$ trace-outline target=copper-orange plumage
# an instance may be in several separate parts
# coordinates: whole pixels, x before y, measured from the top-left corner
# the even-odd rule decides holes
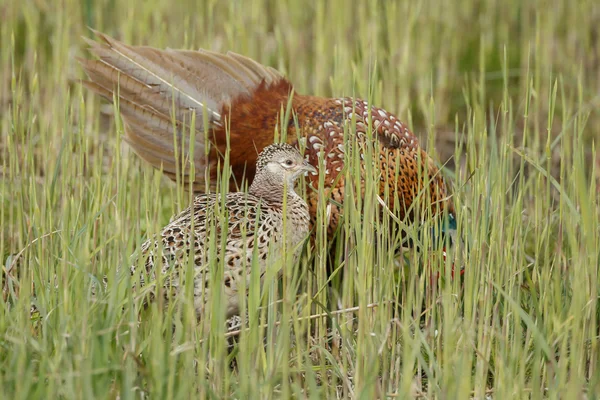
[[[400,208],[395,210],[400,219],[413,214],[407,214],[419,194],[428,187],[427,207],[436,215],[445,210],[452,215],[454,210],[442,177],[432,160],[420,146],[418,140],[410,130],[392,114],[358,99],[316,97],[292,93],[293,85],[277,71],[235,53],[221,54],[204,50],[194,51],[176,50],[127,45],[98,32],[101,42],[89,41],[97,60],[80,60],[89,77],[84,85],[111,101],[116,92],[120,102],[120,111],[126,127],[126,139],[141,157],[173,179],[178,172],[184,181],[190,179],[189,170],[178,168],[173,135],[188,148],[191,114],[195,113],[195,141],[194,145],[195,187],[203,190],[207,171],[215,178],[217,162],[227,147],[226,130],[230,135],[230,162],[233,174],[232,189],[244,179],[252,180],[258,153],[273,142],[274,132],[290,99],[293,112],[288,121],[288,141],[295,145],[299,138],[305,138],[306,154],[311,164],[322,166],[318,174],[325,174],[325,188],[332,200],[328,232],[333,233],[342,211],[335,205],[343,202],[345,182],[343,176],[338,177],[345,163],[344,126],[350,123],[359,142],[365,140],[370,125],[376,138],[380,172],[380,192],[382,199],[387,187],[391,199],[397,198]],[[308,203],[313,220],[317,210],[317,191],[309,190]],[[318,175],[306,178],[313,187],[317,187]],[[210,141],[208,148],[205,139]]]

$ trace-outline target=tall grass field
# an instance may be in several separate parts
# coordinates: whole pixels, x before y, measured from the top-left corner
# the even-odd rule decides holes
[[[592,0],[316,1],[284,0],[202,1],[130,0],[6,0],[0,1],[0,362],[0,397],[6,399],[281,399],[297,398],[416,399],[600,399],[600,70],[600,2]],[[188,297],[167,306],[156,300],[145,308],[129,277],[119,273],[144,241],[190,204],[193,194],[141,160],[123,140],[124,130],[117,109],[80,86],[84,74],[75,57],[90,57],[84,37],[93,38],[94,28],[129,44],[237,52],[285,73],[299,93],[332,97],[357,96],[396,115],[414,131],[447,180],[456,209],[459,241],[444,260],[427,235],[434,222],[426,220],[403,228],[423,246],[400,250],[400,236],[379,213],[376,170],[366,184],[364,197],[347,189],[339,241],[329,241],[324,229],[326,208],[320,209],[314,243],[306,246],[298,263],[282,262],[282,277],[250,288],[241,306],[249,315],[241,329],[228,331],[219,297],[208,302],[209,317],[197,321]],[[348,157],[347,179],[356,180],[359,158]],[[464,266],[464,276],[452,279],[449,266]]]

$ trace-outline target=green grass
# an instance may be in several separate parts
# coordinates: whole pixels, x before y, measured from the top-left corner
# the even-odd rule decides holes
[[[600,398],[599,211],[600,156],[596,151],[600,122],[600,6],[594,1],[579,1],[459,0],[443,5],[433,1],[373,2],[271,0],[183,2],[66,0],[60,4],[10,1],[0,4],[0,244],[3,295],[0,301],[0,393],[6,398],[263,398],[407,397],[442,398]],[[220,302],[211,302],[211,316],[197,325],[190,308],[152,306],[138,318],[140,299],[116,273],[144,239],[190,203],[191,195],[142,163],[123,143],[120,122],[100,116],[100,101],[73,82],[83,74],[73,57],[86,54],[83,36],[92,36],[87,25],[133,44],[237,51],[279,69],[291,79],[298,92],[330,96],[357,95],[391,112],[410,125],[452,182],[460,234],[470,250],[459,249],[451,257],[466,268],[463,284],[447,279],[432,286],[427,261],[435,272],[444,269],[432,251],[406,253],[407,262],[393,256],[398,239],[389,233],[389,221],[377,219],[373,184],[368,182],[364,199],[350,189],[345,204],[344,239],[332,253],[321,230],[314,248],[306,251],[299,265],[284,264],[282,282],[266,284],[262,299],[255,284],[245,306],[251,313],[250,329],[239,334],[237,350],[228,356]],[[109,288],[94,298],[90,286],[106,274]],[[327,289],[329,253],[338,271]],[[349,179],[357,159],[350,157]],[[429,222],[410,230],[429,229]]]

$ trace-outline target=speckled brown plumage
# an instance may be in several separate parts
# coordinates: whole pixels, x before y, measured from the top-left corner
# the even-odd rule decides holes
[[[90,79],[85,85],[110,100],[115,92],[115,83],[120,83],[121,112],[126,125],[127,139],[138,154],[172,178],[177,174],[172,135],[176,132],[184,145],[189,134],[185,129],[190,110],[196,113],[196,152],[193,156],[196,170],[195,186],[204,191],[207,169],[212,177],[216,176],[218,159],[226,152],[226,131],[230,133],[230,160],[233,172],[231,187],[236,189],[243,179],[253,180],[257,152],[272,142],[275,129],[281,122],[281,110],[285,110],[293,88],[291,83],[272,68],[263,66],[250,59],[233,53],[219,54],[203,50],[197,51],[160,50],[146,47],[127,46],[103,34],[98,34],[102,42],[90,42],[93,51],[101,60],[80,60]],[[319,158],[323,157],[320,173],[325,175],[325,190],[334,201],[330,206],[329,233],[334,231],[342,211],[335,205],[343,202],[345,183],[343,176],[336,180],[345,163],[344,126],[350,126],[359,143],[366,144],[368,128],[372,126],[381,176],[379,185],[381,198],[389,188],[391,209],[395,198],[400,206],[395,211],[400,218],[414,217],[410,207],[427,186],[430,194],[426,204],[435,214],[445,209],[453,214],[453,204],[448,198],[445,184],[437,168],[409,129],[392,114],[358,99],[317,97],[293,93],[292,110],[298,124],[298,131],[292,114],[286,122],[289,142],[296,145],[298,137],[305,141],[307,157],[313,165],[319,165]],[[309,190],[309,210],[314,219],[317,207],[317,191]],[[205,147],[204,128],[209,128],[210,149]],[[306,178],[314,189],[318,180],[317,175]],[[170,121],[173,114],[180,129],[174,132]],[[179,171],[183,181],[189,179],[188,170]],[[208,121],[208,127],[198,121]],[[174,103],[175,113],[169,111]]]
[[[164,278],[165,295],[177,294],[183,285],[189,257],[193,257],[194,305],[198,318],[204,314],[204,306],[215,286],[210,281],[209,266],[222,262],[224,266],[223,281],[225,307],[227,316],[238,313],[238,293],[240,285],[245,281],[244,288],[250,285],[250,273],[253,257],[257,257],[261,278],[269,265],[274,265],[274,261],[287,252],[296,258],[301,244],[308,234],[309,218],[307,204],[294,190],[294,181],[305,172],[317,172],[300,154],[297,149],[287,143],[267,146],[262,152],[256,164],[257,173],[248,193],[236,192],[226,194],[224,200],[217,194],[196,195],[192,205],[175,217],[161,232],[158,238],[151,238],[141,246],[141,256],[145,258],[146,271],[140,275],[142,287],[147,282],[156,282],[158,269]],[[220,248],[224,239],[223,250],[215,252],[216,257],[211,258],[207,248],[211,235],[214,231],[212,248]],[[162,262],[157,262],[158,254],[162,254]],[[132,274],[136,272],[133,265]]]
[[[324,182],[333,200],[330,211],[331,219],[329,228],[331,232],[337,224],[341,211],[337,205],[343,202],[344,175],[338,176],[343,171],[345,159],[344,132],[344,124],[352,127],[351,132],[356,135],[359,144],[369,143],[368,135],[369,123],[377,144],[373,155],[376,159],[380,173],[379,191],[382,199],[387,187],[390,199],[398,198],[400,206],[396,211],[400,218],[404,218],[407,212],[412,212],[411,207],[418,194],[426,185],[430,186],[430,205],[435,213],[445,206],[453,213],[452,204],[447,198],[446,187],[437,168],[425,152],[420,147],[417,139],[408,128],[393,115],[382,109],[368,105],[366,101],[348,98],[334,99],[322,99],[300,96],[294,102],[302,132],[307,140],[307,152],[310,162],[320,166],[326,176]],[[312,190],[309,194],[309,207],[313,216],[317,208],[317,192]],[[318,176],[310,176],[312,187],[318,186]],[[363,161],[359,166],[364,177],[365,166]]]

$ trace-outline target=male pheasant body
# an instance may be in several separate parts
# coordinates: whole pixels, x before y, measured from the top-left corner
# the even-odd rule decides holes
[[[355,135],[360,146],[369,143],[368,130],[372,129],[372,136],[377,143],[373,156],[380,172],[379,183],[379,195],[383,198],[387,189],[390,201],[397,197],[399,201],[399,209],[389,204],[390,209],[396,209],[397,216],[402,219],[409,213],[413,215],[416,207],[413,203],[419,195],[425,198],[424,187],[429,184],[429,205],[434,213],[446,206],[452,213],[452,205],[447,198],[445,185],[437,168],[419,145],[417,138],[393,115],[380,108],[368,105],[366,101],[348,98],[332,99],[317,101],[300,96],[299,100],[294,102],[300,124],[300,129],[307,139],[307,152],[310,162],[318,165],[321,158],[323,172],[325,173],[325,186],[334,200],[331,205],[330,231],[336,227],[341,211],[338,205],[343,203],[345,180],[343,170],[345,163],[344,128],[347,124],[351,133]],[[309,206],[313,215],[316,211],[317,201],[317,192],[312,190],[309,194]],[[310,176],[312,187],[318,186],[318,176]],[[365,165],[363,159],[360,168],[364,176]]]
[[[158,269],[165,278],[166,295],[179,292],[189,259],[193,258],[194,271],[193,275],[194,305],[197,315],[202,316],[207,299],[218,284],[210,282],[209,266],[224,263],[223,285],[227,317],[238,313],[238,288],[249,286],[252,261],[256,257],[262,277],[269,265],[273,265],[276,258],[285,253],[293,253],[293,258],[297,257],[301,242],[308,236],[309,216],[306,202],[294,190],[294,180],[303,172],[317,172],[302,157],[296,149],[286,144],[269,146],[263,150],[257,164],[258,171],[248,193],[236,192],[226,194],[224,199],[218,194],[206,194],[196,196],[192,205],[175,217],[160,233],[160,237],[148,240],[141,246],[141,254],[145,258],[146,274],[141,275],[142,286],[149,276],[149,282],[155,282]],[[208,249],[209,245],[216,249],[212,263]],[[157,262],[158,254],[162,254],[162,262]],[[211,242],[211,231],[215,233]]]
[[[297,146],[299,137],[306,142],[306,156],[313,165],[322,165],[326,193],[332,198],[328,230],[331,234],[338,224],[342,211],[337,205],[343,202],[345,185],[343,169],[346,162],[344,130],[347,125],[359,143],[367,145],[370,137],[375,139],[375,155],[380,174],[380,197],[389,192],[389,208],[394,209],[398,218],[414,218],[414,211],[424,204],[436,215],[445,210],[453,215],[453,206],[440,173],[429,156],[423,151],[413,133],[392,114],[358,99],[344,98],[335,99],[303,95],[293,92],[293,85],[275,70],[235,53],[220,54],[203,50],[198,51],[162,50],[147,47],[129,46],[98,32],[102,42],[90,42],[92,51],[100,60],[80,60],[90,79],[83,84],[111,101],[118,92],[121,113],[126,124],[126,138],[140,156],[172,178],[178,174],[184,182],[190,179],[189,169],[177,167],[176,149],[174,145],[173,133],[185,150],[189,148],[190,115],[195,112],[195,154],[191,155],[195,164],[195,187],[204,191],[207,176],[216,177],[218,161],[230,143],[230,162],[233,174],[231,188],[238,187],[244,178],[252,181],[256,171],[254,165],[259,151],[272,142],[276,125],[286,124],[288,142]],[[314,221],[317,208],[317,190],[309,190],[309,211]],[[292,112],[287,121],[282,121],[281,111],[286,109],[291,98]],[[319,177],[313,174],[307,178],[309,184],[316,189]],[[421,198],[427,202],[412,204]],[[399,206],[394,208],[394,198]]]

